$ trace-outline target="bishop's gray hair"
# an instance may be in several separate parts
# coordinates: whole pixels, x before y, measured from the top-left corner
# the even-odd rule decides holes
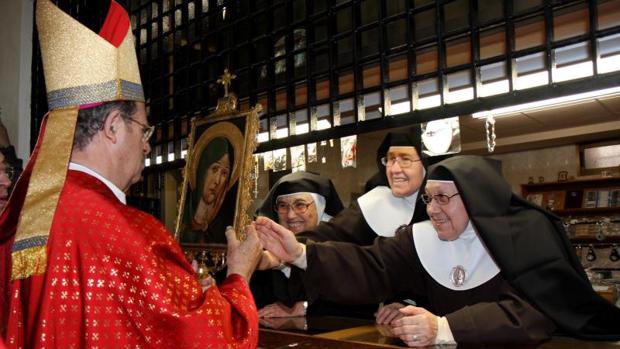
[[[79,111],[74,138],[74,147],[79,150],[84,149],[91,141],[94,135],[103,129],[107,117],[112,111],[119,110],[122,118],[126,121],[136,112],[137,106],[135,101],[114,101],[98,106],[86,109],[83,109]]]

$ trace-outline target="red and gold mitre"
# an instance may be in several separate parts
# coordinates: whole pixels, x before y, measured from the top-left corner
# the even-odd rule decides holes
[[[109,13],[99,35],[72,18],[49,1],[37,1],[37,13],[36,18],[45,78],[49,108],[51,110],[72,106],[120,100],[145,101],[140,78],[133,37],[130,26],[129,16],[120,5],[112,1]]]
[[[22,279],[45,272],[47,264],[46,246],[59,197],[63,187],[72,150],[76,122],[80,108],[121,100],[145,101],[140,78],[132,31],[128,14],[119,4],[112,0],[108,14],[99,33],[95,33],[65,13],[48,0],[37,0],[36,17],[50,112],[43,121],[37,143],[30,159],[14,190],[5,210],[0,217],[0,229],[15,229],[15,238],[12,249],[11,279]]]

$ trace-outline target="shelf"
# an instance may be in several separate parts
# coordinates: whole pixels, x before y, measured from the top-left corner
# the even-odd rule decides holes
[[[617,205],[620,192],[620,177],[593,177],[589,178],[582,178],[570,181],[524,184],[521,185],[522,197],[534,203],[544,207],[553,206],[552,212],[560,216],[574,216],[613,215],[620,214],[620,207]],[[615,205],[612,207],[596,207],[586,208],[582,206],[597,206],[595,205],[606,206]]]
[[[594,215],[599,214],[616,213],[620,214],[620,207],[599,207],[597,208],[577,208],[557,210],[550,211],[559,216],[574,215]]]
[[[620,177],[598,177],[596,178],[590,178],[578,179],[569,181],[555,182],[531,183],[525,184],[521,184],[522,188],[528,191],[541,191],[547,188],[570,187],[585,187],[590,186],[597,187],[601,187],[619,185]]]
[[[607,236],[602,240],[598,240],[595,236],[584,235],[580,236],[577,236],[569,238],[571,244],[595,244],[599,245],[603,244],[607,244],[611,245],[620,243],[620,236],[614,235]]]

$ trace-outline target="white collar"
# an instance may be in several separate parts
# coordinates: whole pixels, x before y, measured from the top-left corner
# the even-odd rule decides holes
[[[83,165],[73,162],[69,162],[69,169],[85,173],[90,175],[98,179],[104,183],[113,193],[117,198],[118,200],[124,204],[126,204],[126,196],[124,192],[114,184],[110,181],[98,173],[91,169]]]
[[[486,282],[498,274],[500,270],[492,258],[470,222],[463,233],[456,240],[450,241],[440,240],[430,220],[413,224],[412,231],[416,251],[423,266],[433,279],[443,286],[456,291],[472,289]],[[454,268],[460,266],[465,272],[465,278],[462,285],[456,287],[451,278]]]
[[[385,237],[393,237],[397,228],[403,225],[408,225],[411,221],[413,217],[416,202],[418,195],[418,191],[411,195],[403,198],[394,196],[390,188],[386,186],[377,186],[372,190],[361,196],[357,200],[364,218],[370,227],[377,235]]]

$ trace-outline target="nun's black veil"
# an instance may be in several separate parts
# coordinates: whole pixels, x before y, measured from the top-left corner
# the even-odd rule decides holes
[[[449,175],[453,178],[473,224],[501,270],[502,275],[534,305],[555,322],[562,331],[576,337],[591,340],[620,340],[620,310],[594,292],[568,239],[560,219],[556,216],[514,194],[502,175],[499,161],[476,156],[455,156],[430,167],[429,177]]]

